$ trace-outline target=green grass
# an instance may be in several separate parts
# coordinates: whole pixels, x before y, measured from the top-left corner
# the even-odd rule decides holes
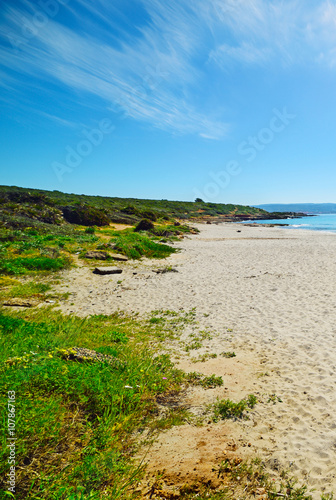
[[[213,334],[206,330],[197,330],[199,331],[194,331],[188,336],[193,340],[188,344],[184,343],[184,349],[187,353],[191,350],[195,350],[199,349],[203,346],[202,342],[205,340],[212,340],[213,336]]]
[[[27,283],[20,285],[14,286],[11,291],[11,294],[16,297],[24,297],[33,295],[38,294],[43,294],[50,290],[51,286],[49,284],[43,283],[39,283],[29,282],[31,283]]]
[[[25,274],[31,271],[58,271],[67,267],[69,267],[70,263],[68,258],[64,257],[54,258],[38,256],[39,257],[15,257],[8,260],[6,259],[0,259],[0,274],[17,275]]]
[[[188,372],[185,377],[187,382],[188,382],[193,385],[199,385],[205,388],[213,388],[224,385],[223,384],[223,380],[221,376],[211,375],[212,376],[207,376],[198,372]]]
[[[0,276],[20,276],[28,274],[53,273],[65,269],[70,266],[73,261],[73,254],[84,255],[87,251],[100,249],[112,250],[106,241],[106,237],[112,237],[112,245],[116,245],[116,250],[132,259],[138,259],[144,256],[150,258],[163,259],[178,250],[155,240],[159,238],[154,235],[140,234],[134,233],[132,229],[124,231],[114,231],[110,229],[98,231],[94,234],[87,229],[70,227],[62,229],[55,225],[50,227],[50,232],[46,234],[42,228],[8,229],[0,229]]]
[[[192,308],[190,311],[179,311],[179,312],[167,310],[153,310],[148,316],[148,323],[152,331],[155,331],[156,339],[161,342],[167,340],[177,339],[187,325],[195,326],[196,322],[196,309]]]
[[[20,297],[24,298],[43,295],[50,290],[51,286],[46,283],[40,283],[31,281],[33,282],[22,283],[12,286],[9,290],[4,292],[3,295],[7,297]]]
[[[181,372],[175,370],[168,356],[154,356],[154,350],[148,345],[156,332],[149,333],[147,325],[134,318],[116,315],[110,317],[96,316],[84,320],[74,317],[64,317],[60,314],[47,309],[14,316],[0,312],[0,386],[3,411],[9,389],[16,392],[16,421],[18,436],[16,451],[17,461],[17,498],[38,499],[61,499],[82,494],[85,499],[94,493],[97,498],[106,498],[104,491],[112,498],[126,498],[127,486],[137,471],[130,458],[135,447],[132,433],[137,427],[148,425],[155,417],[155,396],[166,391],[178,388],[182,378]],[[94,362],[79,362],[71,359],[63,353],[73,346],[89,348],[116,358],[120,363]],[[7,452],[3,435],[0,476],[2,481],[8,471]]]
[[[167,415],[157,420],[153,423],[152,428],[158,430],[166,430],[174,426],[178,426],[183,425],[187,422],[192,418],[191,414],[184,408],[176,408],[170,410]]]
[[[125,255],[131,259],[138,259],[144,256],[144,257],[160,259],[165,258],[176,251],[176,249],[170,246],[155,241],[145,234],[139,234],[139,233],[123,231],[117,236],[111,240],[116,250]]]
[[[8,391],[16,391],[16,415],[17,499],[80,500],[111,498],[117,500],[130,500],[143,471],[132,460],[136,447],[135,436],[145,429],[160,431],[192,420],[192,415],[183,407],[171,408],[162,416],[158,417],[157,401],[169,400],[171,394],[178,394],[182,383],[187,382],[208,388],[223,385],[221,377],[203,375],[195,373],[186,374],[174,369],[168,355],[159,355],[160,342],[179,334],[186,325],[195,325],[195,312],[153,311],[146,320],[139,320],[136,315],[115,314],[111,316],[95,316],[85,319],[63,315],[49,308],[12,314],[0,310],[0,385],[2,414],[6,416]],[[206,487],[194,489],[190,485],[181,491],[180,499],[223,500],[251,498],[256,487],[265,487],[269,499],[277,499],[279,492],[291,500],[310,500],[311,496],[306,486],[298,486],[284,475],[282,485],[275,490],[260,466],[253,466],[237,461],[224,462],[218,466],[218,476],[227,478],[228,489],[219,493]],[[217,418],[240,418],[258,402],[253,394],[238,403],[227,400],[219,401]],[[74,346],[87,348],[108,356],[110,361],[76,361],[70,352]],[[7,434],[3,431],[0,455],[0,498],[5,488],[4,479],[8,470],[6,442]],[[331,500],[332,496],[326,495],[322,500]]]
[[[201,355],[197,358],[191,358],[191,362],[193,363],[204,362],[208,361],[209,359],[213,359],[217,358],[217,354],[215,353],[206,353],[202,355]]]

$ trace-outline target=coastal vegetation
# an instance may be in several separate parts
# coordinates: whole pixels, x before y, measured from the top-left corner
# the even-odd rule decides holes
[[[39,224],[35,227],[22,227],[14,229],[3,226],[0,230],[0,275],[11,275],[40,274],[44,272],[56,272],[71,266],[74,262],[74,255],[84,256],[87,251],[98,250],[105,250],[107,259],[112,258],[116,251],[132,259],[138,259],[144,257],[160,259],[165,258],[178,250],[167,243],[177,241],[177,234],[182,235],[191,231],[189,226],[181,225],[177,227],[172,225],[156,226],[154,230],[137,232],[131,226],[121,231],[114,230],[108,226],[104,228],[95,228],[91,227],[87,229],[83,226],[43,224]]]
[[[20,436],[16,443],[17,469],[17,486],[15,498],[30,499],[81,500],[110,498],[122,500],[141,498],[137,485],[144,472],[144,467],[133,458],[139,448],[153,439],[157,432],[185,424],[203,425],[183,404],[183,388],[197,384],[206,390],[223,385],[222,377],[208,376],[195,372],[185,373],[176,369],[167,354],[161,354],[164,340],[178,337],[186,326],[194,323],[194,312],[155,311],[146,318],[120,313],[108,316],[98,315],[85,318],[65,316],[49,307],[40,309],[11,313],[4,310],[0,311],[0,392],[4,402],[9,388],[17,394],[16,419]],[[231,500],[235,498],[250,499],[259,491],[269,499],[275,499],[281,496],[290,500],[312,500],[307,486],[298,486],[285,471],[281,475],[281,483],[275,486],[261,461],[246,462],[238,458],[226,458],[214,471],[225,488],[217,491],[205,484],[187,484],[180,489],[179,498],[186,500]],[[212,409],[215,421],[228,418],[246,418],[246,410],[253,408],[258,400],[253,394],[238,403],[229,400],[218,400]],[[1,490],[5,492],[5,478],[8,471],[6,445],[1,450]],[[157,493],[154,485],[153,498],[160,498],[159,481]],[[37,293],[44,293],[49,290],[38,288]],[[326,495],[323,500],[331,500],[332,496]],[[171,407],[171,401],[180,403]]]
[[[65,223],[87,226],[105,226],[111,223],[117,223],[134,225],[145,219],[152,222],[166,223],[177,219],[184,220],[198,220],[216,218],[222,218],[226,220],[235,220],[259,218],[267,218],[268,214],[265,210],[247,206],[204,202],[200,200],[189,202],[162,200],[150,200],[69,194],[58,191],[49,191],[23,188],[12,186],[0,186],[0,226],[16,228],[37,226],[43,224],[51,224],[61,226]]]
[[[165,349],[166,343],[178,341],[181,350],[189,356],[190,351],[197,351],[216,334],[209,329],[201,330],[198,326],[195,309],[184,311],[156,310],[141,318],[136,314],[115,313],[110,315],[93,315],[86,318],[63,315],[51,305],[68,298],[67,293],[57,294],[52,287],[63,279],[62,271],[75,266],[92,265],[86,254],[95,252],[97,260],[112,261],[117,255],[135,261],[142,258],[162,259],[178,251],[176,244],[182,237],[198,232],[189,223],[203,217],[264,215],[258,209],[228,205],[207,204],[200,200],[194,203],[90,197],[12,188],[0,188],[0,288],[2,305],[0,309],[0,387],[3,415],[7,409],[7,391],[14,391],[17,399],[15,419],[19,438],[16,442],[16,488],[14,499],[80,500],[109,498],[119,500],[142,498],[136,487],[145,469],[133,458],[140,447],[151,442],[157,432],[174,426],[188,424],[200,426],[210,418],[205,407],[204,415],[196,418],[183,403],[184,391],[195,386],[200,390],[210,390],[224,386],[223,377],[195,372],[185,373],[175,367]],[[227,500],[235,498],[250,498],[259,487],[270,500],[282,496],[289,499],[306,500],[311,498],[306,487],[298,487],[284,474],[282,483],[276,490],[265,472],[263,464],[257,462],[249,463],[236,459],[228,460],[219,465],[217,473],[226,486],[224,491],[214,491],[206,485],[186,485],[179,494],[182,500]],[[237,403],[230,400],[218,400],[211,408],[212,419],[218,421],[228,418],[244,418],[258,401],[253,394]],[[2,445],[0,467],[0,492],[8,498],[14,498],[6,488],[6,478],[9,470],[6,434],[2,432]],[[203,362],[216,358],[216,354],[203,353],[190,361]],[[158,274],[177,272],[171,265],[155,269]],[[219,355],[228,359],[236,356],[235,352],[225,351]],[[282,401],[275,394],[269,400],[274,403]],[[25,306],[13,310],[8,305]],[[190,328],[182,341],[181,338],[186,328]]]
[[[178,389],[183,379],[182,374],[174,368],[167,355],[158,355],[150,345],[155,337],[156,329],[137,319],[120,315],[96,316],[85,319],[63,316],[49,308],[27,313],[10,314],[2,312],[0,316],[1,376],[1,394],[4,402],[8,390],[15,391],[18,400],[16,418],[21,433],[15,450],[18,458],[16,498],[105,498],[106,491],[111,499],[123,498],[123,492],[140,471],[132,462],[135,443],[133,432],[141,432],[156,416],[156,397],[160,394]],[[1,479],[5,479],[8,466],[6,458],[8,450],[3,445],[1,455]],[[74,345],[97,354],[86,357],[75,356]]]

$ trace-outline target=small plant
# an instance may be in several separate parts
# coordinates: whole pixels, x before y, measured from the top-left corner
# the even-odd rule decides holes
[[[163,274],[173,272],[178,272],[177,269],[176,269],[171,266],[166,266],[166,267],[158,269],[153,269],[153,273],[154,272],[157,274]]]
[[[198,340],[195,340],[195,341],[185,347],[185,351],[188,352],[191,350],[196,350],[201,348],[202,347],[202,343]]]
[[[206,388],[214,388],[218,386],[222,386],[223,384],[223,380],[222,376],[210,375],[212,376],[206,376],[200,381],[200,385]]]
[[[214,406],[214,421],[218,421],[219,418],[224,419],[235,418],[233,419],[242,418],[249,418],[243,413],[249,408],[253,408],[257,402],[256,396],[250,394],[247,399],[244,399],[237,403],[236,403],[229,399],[218,400]]]
[[[296,488],[297,480],[292,478],[288,478],[285,483],[280,484],[280,491],[276,493],[269,492],[271,499],[280,497],[280,496],[290,500],[312,500],[312,496],[308,493],[308,488],[305,484]],[[325,499],[326,500],[334,498],[327,495],[327,497],[321,497],[321,500]]]
[[[236,357],[236,356],[235,352],[223,352],[219,355],[226,358],[231,358]]]
[[[218,401],[215,405],[214,412],[215,418],[217,421],[220,417],[222,419],[237,418],[242,418],[247,407],[247,403],[244,399],[237,403],[234,402],[229,399],[225,399]]]
[[[194,363],[201,362],[205,362],[210,359],[214,359],[217,358],[217,354],[215,353],[207,353],[202,355],[201,355],[197,358],[193,358],[190,360]]]
[[[282,403],[283,402],[281,398],[274,393],[269,395],[268,403],[273,402],[271,403],[276,404],[278,402]]]
[[[95,228],[91,226],[89,228],[88,226],[85,230],[85,233],[90,234],[94,234],[95,232]]]
[[[213,336],[212,335],[209,331],[205,330],[200,330],[198,336],[200,339],[201,340],[212,340]]]
[[[218,468],[213,468],[212,470],[217,473],[218,477],[220,477],[224,475],[225,474],[232,473],[235,468],[239,466],[242,462],[242,459],[237,457],[238,458],[236,458],[232,460],[226,459],[219,464]]]
[[[152,427],[157,429],[164,430],[168,429],[174,426],[178,426],[183,425],[191,418],[191,414],[184,408],[176,408],[170,410],[168,414],[162,418],[153,422]]]
[[[251,394],[249,395],[248,395],[247,399],[247,403],[248,407],[252,409],[256,405],[258,401],[255,395]]]
[[[229,472],[231,472],[232,468],[230,461],[231,460],[226,459],[219,464],[218,468],[213,468],[213,472],[217,472],[218,477],[224,476],[222,475]]]
[[[223,380],[221,376],[212,375],[210,376],[206,376],[200,373],[196,372],[188,372],[185,377],[187,381],[188,382],[194,385],[199,385],[205,388],[212,388],[223,385]]]
[[[128,337],[122,332],[116,331],[112,331],[110,335],[110,340],[111,342],[120,343],[127,343],[128,341]]]

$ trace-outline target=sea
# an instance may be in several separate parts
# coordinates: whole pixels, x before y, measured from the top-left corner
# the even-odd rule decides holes
[[[290,229],[291,228],[321,231],[326,231],[336,233],[336,214],[322,214],[318,215],[312,216],[307,216],[302,218],[266,220],[251,221],[261,224],[288,224]]]

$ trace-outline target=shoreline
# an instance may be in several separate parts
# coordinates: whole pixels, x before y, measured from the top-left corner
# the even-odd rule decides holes
[[[310,233],[332,234],[336,234],[336,229],[332,230],[322,229],[308,229],[304,227],[299,227],[296,225],[276,223],[271,223],[249,222],[243,221],[245,222],[237,223],[237,225],[242,225],[248,227],[264,227],[266,228],[273,227],[286,229],[302,231],[306,231]],[[233,221],[232,224],[236,224]],[[330,214],[333,215],[335,214]]]
[[[68,287],[61,285],[56,288],[71,293],[71,298],[60,306],[64,313],[72,312],[81,316],[92,314],[110,314],[116,311],[147,313],[154,309],[189,310],[196,306],[197,318],[201,327],[215,333],[214,337],[197,350],[175,359],[180,368],[224,375],[224,387],[212,391],[211,396],[239,398],[241,393],[255,392],[259,400],[248,421],[224,423],[236,441],[237,451],[253,453],[261,457],[273,472],[283,467],[316,489],[313,498],[320,499],[320,492],[336,491],[336,472],[334,466],[336,455],[336,399],[334,395],[336,363],[333,351],[336,347],[336,307],[333,302],[336,289],[333,278],[336,268],[334,260],[336,241],[332,233],[300,229],[289,234],[287,228],[251,227],[233,223],[224,223],[217,225],[198,224],[201,233],[176,243],[183,250],[160,262],[147,261],[125,263],[123,274],[117,277],[94,276],[88,266],[64,272]],[[218,357],[202,363],[191,364],[191,357],[224,351],[226,346],[237,354],[234,362]],[[182,428],[177,427],[162,434],[161,448],[167,451]],[[178,272],[158,275],[151,270],[165,266],[173,266]],[[211,435],[216,435],[218,445],[218,424],[212,424],[206,436],[211,445]],[[242,387],[235,383],[239,370],[246,374]],[[239,443],[240,436],[251,445],[248,449]],[[197,441],[189,445],[196,453]]]

